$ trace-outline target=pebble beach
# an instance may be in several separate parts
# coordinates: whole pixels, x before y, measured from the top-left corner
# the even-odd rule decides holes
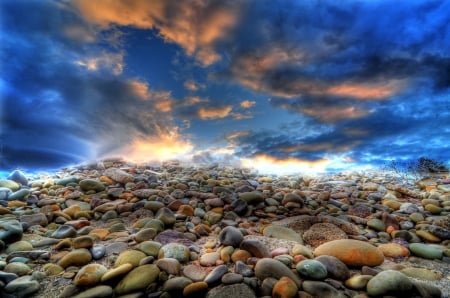
[[[387,171],[310,175],[306,173],[285,176],[263,175],[251,170],[222,165],[190,166],[172,160],[159,165],[133,164],[117,158],[63,169],[47,175],[30,174],[16,170],[0,181],[0,297],[92,298],[111,297],[205,297],[209,298],[242,297],[355,297],[450,297],[450,176],[444,173],[411,181]]]

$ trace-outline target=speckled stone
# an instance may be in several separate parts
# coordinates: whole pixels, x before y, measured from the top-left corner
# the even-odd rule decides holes
[[[93,263],[95,264],[89,264],[82,267],[78,272],[75,277],[73,281],[74,285],[79,286],[91,286],[95,285],[100,282],[103,275],[107,272],[107,268],[101,264],[97,264]]]
[[[325,265],[324,265],[320,262],[316,260],[303,260],[296,265],[296,269],[300,274],[301,276],[306,278],[309,279],[313,279],[317,280],[324,279],[327,275],[327,269]]]
[[[121,295],[129,293],[135,291],[144,289],[152,283],[157,280],[160,273],[159,269],[156,265],[152,264],[147,264],[135,268],[124,277],[115,288],[115,292],[117,295]]]

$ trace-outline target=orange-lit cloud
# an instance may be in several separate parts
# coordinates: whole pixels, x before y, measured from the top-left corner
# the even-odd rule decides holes
[[[122,73],[124,66],[124,57],[123,53],[110,53],[104,52],[98,56],[94,57],[90,57],[83,59],[78,59],[75,63],[91,71],[97,71],[101,69],[111,70],[113,74],[118,75]]]
[[[176,43],[182,47],[188,55],[193,56],[204,65],[209,65],[221,59],[214,48],[216,42],[226,37],[228,31],[238,22],[240,2],[230,1],[216,5],[203,0],[181,1],[172,1],[154,0],[150,1],[142,0],[118,0],[114,1],[106,0],[75,0],[73,4],[83,18],[87,21],[107,30],[111,25],[128,26],[144,29],[158,29],[161,36],[168,42]]]
[[[200,84],[193,80],[188,80],[184,82],[184,88],[190,91],[197,91],[206,87],[204,84]]]
[[[256,105],[256,101],[245,100],[241,102],[240,105],[243,108],[247,109],[252,107]]]
[[[162,112],[167,113],[172,111],[174,103],[174,101],[171,96],[171,91],[158,91],[150,90],[147,83],[139,80],[129,80],[128,85],[134,95],[143,100],[153,101],[156,109]]]
[[[260,154],[252,158],[242,158],[241,162],[244,167],[252,168],[256,169],[262,173],[286,174],[291,173],[301,173],[299,172],[311,173],[324,172],[327,166],[330,162],[330,160],[325,158],[318,160],[314,161],[304,160],[299,159],[290,157],[286,158],[276,158],[269,155],[264,154]]]
[[[294,145],[295,146],[288,146],[280,148],[280,151],[287,153],[304,152],[321,152],[321,151],[337,153],[346,152],[351,150],[361,142],[358,141],[353,141],[342,145],[326,142],[310,144],[310,143]]]
[[[219,119],[224,118],[228,116],[232,110],[232,106],[222,106],[224,107],[210,108],[200,108],[198,111],[198,117],[201,119],[206,120]]]
[[[183,157],[190,153],[193,149],[193,145],[187,140],[183,140],[179,134],[175,132],[175,134],[162,135],[141,139],[136,139],[127,147],[123,149],[118,153],[128,160],[136,162],[157,161],[161,161]]]
[[[63,33],[69,38],[78,42],[86,43],[90,43],[95,42],[96,38],[96,37],[95,33],[91,30],[84,26],[78,25],[68,25],[63,28]]]
[[[322,121],[328,123],[334,123],[341,120],[351,119],[355,119],[363,117],[369,114],[369,111],[353,107],[340,108],[342,107],[334,107],[325,107],[305,108],[301,108],[298,110],[309,116],[320,119]]]
[[[243,114],[245,113],[232,113],[233,118],[236,120],[252,119],[254,114],[246,112],[248,113]]]
[[[402,80],[390,80],[386,82],[366,83],[355,83],[351,82],[339,84],[331,87],[326,90],[327,95],[333,95],[347,97],[364,100],[380,100],[388,98],[396,94],[400,91],[405,87],[405,82]]]
[[[225,139],[228,141],[232,141],[234,139],[241,137],[246,136],[250,134],[250,131],[246,130],[247,131],[236,131],[229,134],[225,136]]]

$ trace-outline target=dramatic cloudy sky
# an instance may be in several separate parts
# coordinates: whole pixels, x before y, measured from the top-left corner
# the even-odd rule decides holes
[[[415,159],[424,156],[450,162],[450,0],[399,1],[383,0],[337,1],[333,0],[291,1],[249,0],[232,1],[196,0],[75,0],[71,1],[31,0],[2,0],[0,4],[1,21],[0,42],[0,114],[1,168],[51,168],[111,156],[121,156],[134,161],[158,161],[174,158],[204,163],[222,161],[256,166],[261,169],[320,170],[350,169],[370,165],[383,165],[389,160]]]

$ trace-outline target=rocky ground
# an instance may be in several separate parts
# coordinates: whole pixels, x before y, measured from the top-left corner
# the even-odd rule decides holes
[[[0,297],[6,297],[216,297],[450,297],[450,178],[444,174],[411,183],[388,173],[352,173],[317,176],[297,175],[279,177],[261,176],[247,170],[216,166],[206,168],[182,167],[176,162],[165,163],[161,166],[135,165],[118,160],[106,160],[94,164],[65,169],[51,175],[39,177],[16,171],[0,181]]]

